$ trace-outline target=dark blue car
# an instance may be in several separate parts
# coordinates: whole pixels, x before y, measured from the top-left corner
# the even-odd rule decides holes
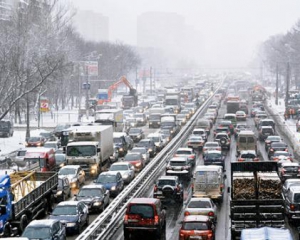
[[[71,201],[65,201],[60,203],[54,208],[54,209],[51,215],[50,214],[50,219],[54,219],[58,220],[62,223],[65,223],[67,232],[69,234],[79,234],[82,230],[84,226],[88,226],[89,222],[89,215],[88,208],[83,202]]]
[[[94,183],[103,185],[106,189],[110,191],[110,196],[116,196],[123,190],[124,186],[124,181],[120,173],[118,172],[113,171],[109,171],[107,172],[102,172],[94,182]]]

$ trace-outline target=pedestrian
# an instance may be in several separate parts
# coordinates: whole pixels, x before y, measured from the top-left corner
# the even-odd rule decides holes
[[[289,112],[289,118],[291,118],[292,114],[292,109],[290,107]]]
[[[295,113],[295,109],[294,108],[290,109],[293,111],[291,111],[292,119],[294,119]]]

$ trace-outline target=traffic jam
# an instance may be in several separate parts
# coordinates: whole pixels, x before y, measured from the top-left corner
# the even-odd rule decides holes
[[[27,139],[25,148],[19,149],[14,156],[10,156],[5,175],[1,175],[0,186],[1,236],[6,237],[16,236],[29,239],[40,239],[40,235],[48,239],[91,239],[88,235],[92,230],[101,229],[94,237],[109,231],[111,237],[99,239],[169,239],[188,240],[193,239],[212,240],[235,239],[250,240],[252,236],[260,236],[264,234],[271,236],[281,236],[281,239],[298,239],[298,225],[300,201],[300,167],[287,138],[265,107],[269,95],[266,89],[253,79],[236,78],[232,76],[210,76],[209,80],[205,77],[189,81],[189,85],[183,84],[152,91],[146,95],[138,94],[124,76],[119,81],[129,88],[131,94],[122,97],[122,106],[118,107],[111,100],[99,103],[95,108],[93,122],[60,124],[52,131],[37,132]],[[108,218],[110,209],[116,206],[115,214]],[[109,219],[104,225],[96,222],[104,218]],[[153,167],[159,163],[159,169],[152,172]],[[139,184],[140,178],[150,179]],[[107,227],[112,221],[115,227]]]

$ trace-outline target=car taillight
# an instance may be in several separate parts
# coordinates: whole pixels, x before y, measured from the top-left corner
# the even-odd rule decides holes
[[[154,191],[155,193],[158,189],[157,185],[155,185],[154,187]]]
[[[268,144],[271,142],[268,140],[266,140],[265,143]]]
[[[291,204],[290,203],[290,208],[293,212],[295,209],[295,205]]]
[[[184,212],[184,216],[189,216],[190,214],[190,212],[186,211]]]
[[[273,159],[274,161],[278,161],[280,159],[278,157],[274,157]]]
[[[128,222],[128,217],[127,213],[124,217],[124,223],[127,224]]]
[[[238,161],[240,162],[244,161],[244,158],[239,158]]]
[[[288,148],[286,148],[285,151],[288,152]]]
[[[181,186],[177,185],[176,190],[178,193],[180,191],[180,187]]]
[[[194,159],[195,157],[195,155],[190,155],[190,158]]]
[[[220,151],[221,151],[221,147],[217,147],[216,149]]]
[[[254,158],[253,161],[259,161],[259,158]]]
[[[214,212],[210,211],[208,214],[208,216],[213,217],[214,216]]]
[[[275,150],[271,148],[270,151],[273,152]]]
[[[156,215],[154,218],[154,223],[155,225],[159,224],[159,216]]]

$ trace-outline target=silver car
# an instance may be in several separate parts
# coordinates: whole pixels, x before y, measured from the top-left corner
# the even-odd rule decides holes
[[[142,147],[135,147],[129,152],[136,152],[141,153],[145,161],[145,164],[148,164],[150,161],[150,155],[146,148]]]
[[[78,188],[85,183],[85,173],[79,165],[68,165],[63,167],[59,170],[58,175],[60,177],[66,177],[68,178],[72,189],[77,188]]]
[[[121,175],[125,183],[129,183],[134,179],[135,175],[134,167],[131,163],[127,162],[116,162],[111,165],[109,169],[110,173],[112,171],[119,172]]]

